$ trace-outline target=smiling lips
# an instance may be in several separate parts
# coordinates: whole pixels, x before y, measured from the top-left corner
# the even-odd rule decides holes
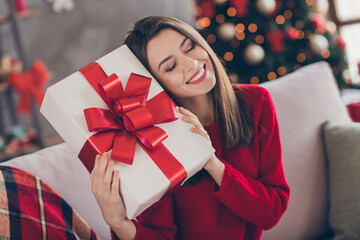
[[[197,84],[201,82],[205,79],[206,75],[206,69],[204,64],[203,68],[202,68],[192,76],[190,80],[185,83],[187,84]]]

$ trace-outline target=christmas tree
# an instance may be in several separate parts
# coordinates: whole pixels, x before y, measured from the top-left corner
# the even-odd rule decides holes
[[[331,66],[340,88],[350,86],[349,71],[344,49],[346,44],[338,33],[336,25],[324,17],[328,9],[328,2],[319,0],[201,0],[197,0],[194,5],[196,17],[196,27],[225,64],[231,79],[235,82],[256,84],[275,79],[308,64],[319,61],[327,61]]]

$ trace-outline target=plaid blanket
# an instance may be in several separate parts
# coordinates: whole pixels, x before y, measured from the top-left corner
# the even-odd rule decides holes
[[[0,166],[0,239],[81,239],[100,239],[80,215],[79,215],[49,186],[38,178],[31,174],[22,170],[12,167]]]

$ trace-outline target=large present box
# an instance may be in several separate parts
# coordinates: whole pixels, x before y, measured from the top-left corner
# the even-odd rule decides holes
[[[161,87],[125,44],[92,63],[53,85],[47,89],[40,111],[57,131],[64,140],[76,153],[90,172],[93,166],[95,155],[102,152],[105,144],[113,160],[122,160],[123,154],[132,158],[129,162],[115,161],[115,169],[120,170],[120,188],[126,210],[127,218],[133,219],[158,200],[174,186],[182,183],[199,171],[214,152],[212,147],[203,136],[191,132],[192,125],[181,120],[181,115],[171,100]],[[142,129],[132,132],[136,126],[143,125],[142,120],[149,118],[148,112],[154,111],[150,119],[162,117],[164,111],[175,116],[155,121],[152,127],[145,124]],[[142,103],[140,108],[135,111],[134,123],[129,120],[131,114],[122,112],[128,106],[132,106],[133,101]],[[142,86],[136,86],[143,80],[148,83],[148,91]],[[152,133],[160,135],[160,143],[152,139]],[[122,95],[125,99],[115,100],[114,95]],[[132,137],[119,140],[114,140],[114,136],[125,137]],[[104,130],[100,125],[104,123],[111,126]],[[90,127],[89,114],[95,126]],[[156,110],[146,110],[144,105],[154,108]],[[111,89],[113,85],[120,84],[121,85]],[[174,111],[168,110],[170,104]],[[167,106],[162,106],[165,100]],[[103,132],[106,136],[102,139]],[[101,140],[96,140],[99,135]],[[134,92],[133,96],[128,92]],[[142,112],[139,116],[136,112]],[[111,117],[117,113],[117,117]],[[144,93],[139,95],[139,91]],[[169,103],[169,98],[173,106]]]

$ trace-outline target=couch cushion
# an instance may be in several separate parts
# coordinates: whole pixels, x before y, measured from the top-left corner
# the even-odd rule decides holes
[[[354,123],[339,124],[328,121],[323,125],[324,136],[329,168],[329,180],[330,208],[329,217],[330,225],[335,234],[335,239],[360,239],[360,166],[360,149],[359,145],[360,141],[360,123]]]
[[[110,233],[110,229],[103,218],[99,207],[91,191],[91,184],[87,170],[78,159],[74,152],[64,143],[43,149],[34,153],[15,158],[9,161],[1,163],[1,165],[11,166],[22,169],[37,176],[51,187],[64,198],[64,200],[78,212],[86,221],[101,239],[111,239]]]
[[[276,80],[261,85],[270,91],[274,102],[277,114],[283,151],[283,161],[285,174],[291,189],[289,205],[287,210],[278,224],[272,229],[263,233],[262,239],[313,239],[327,233],[330,229],[328,222],[328,195],[327,172],[321,133],[321,126],[327,119],[336,122],[350,122],[346,107],[342,102],[336,82],[329,65],[323,61],[302,68],[294,72]]]

